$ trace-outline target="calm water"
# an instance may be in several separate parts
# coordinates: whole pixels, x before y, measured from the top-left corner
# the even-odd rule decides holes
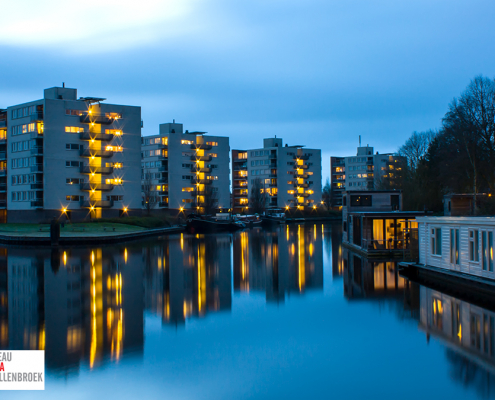
[[[317,225],[285,226],[272,231],[258,229],[232,234],[205,236],[177,235],[144,242],[109,247],[51,250],[11,248],[0,250],[0,349],[45,349],[47,373],[46,392],[3,392],[2,398],[65,398],[277,399],[329,398],[392,399],[467,399],[495,397],[495,313],[465,300],[408,281],[399,276],[394,262],[371,263],[341,248],[339,225]]]

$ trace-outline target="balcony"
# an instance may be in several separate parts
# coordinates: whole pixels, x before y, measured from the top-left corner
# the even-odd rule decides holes
[[[276,159],[277,157],[277,155],[275,154],[270,154],[269,157],[269,159]]]
[[[101,150],[92,149],[88,148],[81,148],[80,151],[80,156],[85,157],[101,157],[108,158],[113,156],[113,151]]]
[[[206,167],[197,169],[193,167],[192,169],[191,167],[191,172],[196,173],[194,172],[209,173],[211,172],[211,168]]]
[[[164,166],[160,167],[158,169],[159,172],[167,172],[168,174],[168,167]]]
[[[80,139],[82,140],[86,140],[111,141],[114,137],[114,135],[112,134],[96,133],[92,133],[88,131],[83,131],[85,132],[80,132]]]
[[[5,119],[1,119],[3,120],[0,120],[0,129],[2,128],[6,128],[7,126],[7,121]]]
[[[5,200],[0,200],[0,209],[5,209],[7,206],[7,201]]]
[[[41,132],[35,131],[30,133],[30,138],[33,139],[39,139],[39,138],[43,139],[43,133]]]
[[[36,199],[38,200],[31,201],[31,207],[37,208],[38,209],[42,209],[43,207],[43,200],[41,199]]]
[[[298,178],[305,179],[309,178],[309,174],[305,173],[307,172],[302,172],[304,173],[298,174],[295,176]]]
[[[203,179],[195,177],[194,176],[191,180],[191,182],[196,183],[207,185],[213,184],[211,179]]]
[[[271,182],[269,185],[269,187],[277,187],[277,182]]]
[[[207,143],[203,143],[201,144],[192,144],[190,148],[193,149],[210,150],[212,149],[212,145],[206,144]]]
[[[269,174],[269,178],[277,178],[277,174]]]
[[[292,159],[297,160],[302,160],[306,161],[309,160],[309,156],[305,155],[299,155],[301,156],[296,155],[292,157],[294,158]]]
[[[83,191],[94,191],[92,190],[99,191],[109,191],[113,190],[114,186],[113,184],[90,183],[81,183],[80,186],[80,190]]]
[[[43,164],[37,164],[30,167],[31,172],[35,172],[33,173],[39,172],[43,172]]]
[[[306,198],[310,196],[310,194],[308,193],[295,193],[295,196],[299,198],[300,197],[302,197]]]
[[[113,201],[111,200],[107,201],[101,200],[81,200],[80,203],[80,207],[83,208],[109,208],[113,207]]]
[[[309,184],[307,183],[298,184],[296,181],[294,184],[294,187],[298,187],[307,188],[309,187]]]
[[[168,149],[168,144],[158,143],[157,145],[159,149]]]
[[[42,156],[43,154],[43,146],[36,146],[30,150],[32,156],[33,155],[38,155]]]
[[[0,152],[0,160],[6,160],[6,152]]]
[[[89,113],[80,116],[80,122],[83,123],[89,123],[87,124],[93,123],[98,124],[109,125],[113,123],[114,119],[110,118],[105,115],[101,114],[89,114]]]
[[[191,161],[211,161],[212,159],[211,155],[206,155],[208,156],[193,156],[191,157]]]
[[[7,172],[7,170],[5,167],[4,169],[0,169],[0,177],[2,176],[6,176]]]
[[[85,166],[81,166],[80,169],[80,173],[85,174],[98,174],[107,175],[113,173],[114,168],[112,167],[101,167]]]
[[[159,202],[158,204],[159,208],[168,208],[168,202]]]
[[[309,166],[305,164],[301,165],[294,165],[294,168],[297,169],[303,169],[305,170],[309,168]]]
[[[43,184],[42,182],[38,182],[36,183],[32,183],[31,186],[31,190],[43,190]]]
[[[158,183],[163,184],[168,184],[168,178],[162,178],[158,180]]]
[[[2,193],[6,191],[7,189],[7,185],[5,184],[0,184],[0,192],[2,192]]]
[[[30,118],[31,122],[43,121],[43,111],[38,111],[30,115]]]

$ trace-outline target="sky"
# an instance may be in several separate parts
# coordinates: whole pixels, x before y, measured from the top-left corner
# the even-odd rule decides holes
[[[63,85],[78,89],[78,96],[105,97],[108,103],[142,106],[143,135],[157,134],[159,124],[175,120],[184,124],[184,129],[206,131],[211,135],[229,136],[231,149],[261,147],[263,138],[277,135],[287,143],[322,149],[323,180],[329,176],[329,155],[346,156],[355,154],[360,134],[364,145],[368,144],[381,153],[396,151],[413,132],[439,128],[450,101],[461,93],[476,75],[495,78],[495,55],[493,39],[494,0],[414,0],[410,1],[386,0],[252,0],[244,2],[221,0],[88,0],[81,2],[62,0],[0,0],[3,18],[0,27],[0,108],[40,98],[45,88]]]

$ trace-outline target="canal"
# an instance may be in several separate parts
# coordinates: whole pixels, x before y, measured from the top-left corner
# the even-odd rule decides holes
[[[424,286],[399,276],[396,261],[364,259],[341,247],[341,224],[283,225],[271,230],[257,228],[232,234],[202,235],[179,234],[115,246],[85,247],[68,249],[0,248],[0,349],[45,349],[46,377],[45,392],[36,393],[36,398],[63,399],[69,398],[260,399],[346,398],[377,399],[474,399],[495,397],[495,308],[476,299],[466,299],[433,285]],[[33,398],[30,392],[4,392],[2,398]]]

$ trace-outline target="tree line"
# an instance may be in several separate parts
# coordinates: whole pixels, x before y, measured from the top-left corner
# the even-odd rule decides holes
[[[480,208],[474,207],[473,213],[495,214],[495,201],[485,201],[480,203],[478,193],[494,193],[495,189],[495,80],[480,76],[476,76],[462,93],[451,101],[443,118],[440,129],[421,132],[414,132],[398,150],[397,154],[404,157],[406,161],[400,179],[396,181],[397,188],[403,190],[404,210],[426,210],[438,212],[443,210],[443,196],[450,193],[470,193]],[[386,186],[379,189],[391,189]]]

